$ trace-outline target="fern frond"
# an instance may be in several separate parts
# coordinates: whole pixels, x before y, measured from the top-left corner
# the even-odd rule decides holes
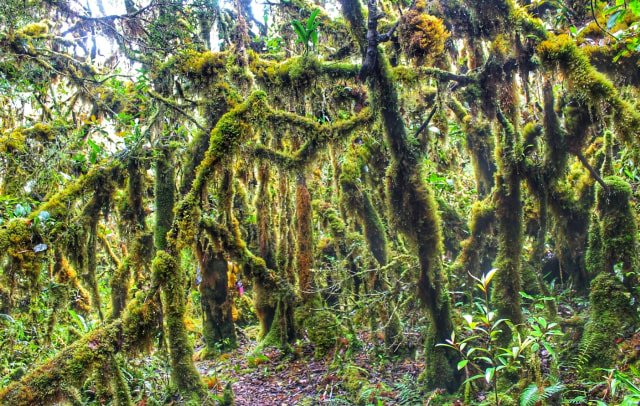
[[[520,397],[520,406],[534,406],[540,400],[540,396],[539,389],[536,383],[531,383],[522,393]]]
[[[547,400],[558,394],[565,390],[566,386],[562,383],[560,382],[556,382],[556,383],[550,386],[544,388],[544,390],[541,396],[542,401],[543,400]]]

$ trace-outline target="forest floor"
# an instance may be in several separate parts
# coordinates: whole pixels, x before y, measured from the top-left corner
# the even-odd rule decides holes
[[[406,394],[402,393],[402,386],[413,386],[425,364],[410,359],[394,360],[381,356],[375,356],[374,348],[367,334],[361,334],[362,347],[348,355],[346,349],[333,351],[323,358],[317,360],[314,356],[314,348],[308,344],[295,345],[291,353],[287,354],[280,350],[272,348],[257,350],[257,343],[253,340],[243,337],[238,348],[213,360],[200,361],[195,364],[209,387],[215,393],[221,393],[227,382],[232,384],[236,405],[241,406],[255,405],[268,406],[315,405],[319,404],[346,405],[360,404],[385,405],[407,404]]]

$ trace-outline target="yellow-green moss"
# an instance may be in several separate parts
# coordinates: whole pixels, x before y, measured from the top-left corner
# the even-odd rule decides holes
[[[424,0],[418,0],[416,5],[403,15],[399,31],[399,37],[401,45],[408,56],[414,59],[416,65],[422,65],[426,62],[431,61],[441,56],[444,52],[445,41],[450,37],[450,33],[446,29],[444,23],[440,18],[430,15],[425,12],[426,5]]]
[[[632,331],[637,327],[637,315],[630,302],[627,291],[614,275],[609,273],[601,273],[593,279],[591,285],[590,302],[590,314],[581,343],[581,353],[583,353],[581,365],[581,372],[593,378],[599,377],[597,368],[609,368],[613,366],[619,355],[616,346],[616,338],[624,336],[627,332]]]
[[[630,203],[631,189],[627,182],[617,176],[611,176],[604,179],[606,189],[599,184],[596,188],[596,197],[597,217],[593,219],[590,231],[587,255],[587,268],[593,275],[604,272],[613,273],[616,264],[621,264],[623,274],[627,277],[631,277],[632,273],[636,271],[638,262],[637,245],[637,226],[634,213]]]
[[[568,35],[551,36],[537,46],[537,53],[547,66],[558,66],[568,80],[570,89],[579,103],[588,106],[595,106],[598,102],[609,106],[612,122],[620,138],[628,142],[635,140],[640,136],[640,114],[634,106],[622,98],[612,82],[604,75],[596,70],[590,63],[588,58]]]
[[[28,24],[20,28],[16,33],[19,37],[38,38],[42,38],[46,36],[49,32],[49,26],[47,20],[42,21]]]
[[[152,263],[153,276],[154,280],[161,288],[164,321],[166,326],[165,330],[168,339],[171,362],[171,377],[176,389],[189,399],[203,398],[205,391],[203,384],[193,362],[193,345],[190,341],[184,323],[184,314],[186,306],[184,291],[186,286],[185,274],[174,257],[165,251],[159,250]]]

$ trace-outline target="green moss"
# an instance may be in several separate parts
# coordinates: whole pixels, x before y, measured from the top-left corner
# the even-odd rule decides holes
[[[15,152],[24,153],[26,150],[26,136],[24,132],[19,130],[9,131],[4,132],[0,139],[0,153],[17,153]]]
[[[604,75],[596,70],[590,63],[588,58],[570,37],[566,35],[550,36],[550,37],[538,45],[537,50],[543,62],[550,66],[558,66],[568,79],[570,89],[577,99],[578,103],[588,106],[594,106],[599,102],[609,106],[613,124],[619,137],[629,143],[640,136],[640,113],[628,102],[622,99],[614,84]]]
[[[604,179],[606,189],[599,184],[596,188],[596,197],[597,217],[593,219],[590,229],[589,244],[587,255],[587,268],[593,276],[601,272],[613,273],[616,264],[621,264],[623,274],[629,276],[637,269],[638,260],[637,255],[637,226],[634,213],[630,203],[631,189],[627,182],[617,176],[611,176]]]
[[[157,300],[149,300],[145,296],[144,292],[140,291],[135,298],[130,301],[122,314],[122,324],[123,350],[131,355],[136,355],[144,351],[150,351],[154,340],[162,329],[160,316],[161,312],[160,306]]]
[[[583,373],[594,378],[599,376],[597,368],[611,368],[619,356],[616,346],[616,338],[623,336],[637,327],[637,315],[631,304],[627,291],[614,275],[607,273],[601,273],[593,279],[591,284],[590,303],[590,316],[585,328],[580,351],[586,361],[582,363],[581,368]]]
[[[313,81],[323,78],[328,78],[334,80],[341,78],[355,78],[360,68],[356,65],[347,63],[330,63],[322,62],[312,55],[308,55],[290,58],[282,62],[273,62],[261,58],[256,54],[251,54],[250,63],[249,67],[258,80],[269,85],[284,86],[292,85],[296,87],[305,87]]]
[[[76,388],[80,387],[95,368],[105,365],[116,350],[119,340],[120,323],[116,322],[98,329],[60,352],[56,357],[31,371],[19,381],[11,384],[0,391],[0,404],[23,406],[39,404],[52,404],[64,400],[72,400],[77,392]]]
[[[186,302],[184,291],[186,285],[185,274],[174,257],[165,251],[159,250],[152,263],[153,277],[155,282],[161,287],[164,321],[166,326],[165,330],[168,339],[171,362],[171,377],[176,389],[189,399],[204,399],[205,389],[193,362],[193,346],[189,339],[184,322],[184,317]]]
[[[399,28],[399,38],[401,45],[408,56],[414,59],[416,65],[422,65],[437,58],[441,57],[444,52],[445,41],[451,36],[441,19],[426,13],[426,5],[424,0],[416,1],[416,6],[405,13],[402,17],[402,22]]]
[[[33,249],[35,238],[34,234],[31,229],[29,221],[19,218],[15,218],[0,227],[0,252],[8,257],[11,261],[7,271],[20,274],[28,279],[31,289],[36,289],[41,266],[40,259]]]
[[[314,308],[308,310],[307,316],[303,318],[303,325],[311,342],[315,346],[314,354],[317,359],[327,356],[333,348],[335,348],[337,338],[341,336],[341,327],[337,318],[332,311],[324,309],[318,309]]]
[[[155,214],[154,241],[156,249],[165,249],[167,246],[167,234],[172,226],[174,217],[175,187],[175,175],[173,161],[173,154],[171,149],[166,146],[156,151],[157,155],[155,165],[155,203],[156,207]]]
[[[44,20],[39,22],[27,24],[19,29],[16,34],[20,37],[35,38],[41,38],[46,37],[49,31],[49,26],[46,20]]]
[[[201,277],[199,288],[203,315],[203,336],[206,346],[207,356],[217,355],[221,352],[225,352],[237,347],[237,339],[232,314],[233,303],[229,287],[227,260],[219,253],[206,241],[201,244],[207,244],[206,248],[198,245],[197,254]]]

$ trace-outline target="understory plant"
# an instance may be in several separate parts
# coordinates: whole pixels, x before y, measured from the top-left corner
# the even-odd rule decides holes
[[[530,317],[525,326],[517,326],[506,319],[497,319],[496,312],[490,308],[490,283],[498,270],[493,269],[479,278],[471,275],[482,294],[480,299],[474,303],[473,313],[462,315],[465,322],[463,333],[458,335],[454,332],[449,340],[437,345],[457,351],[461,358],[457,366],[459,370],[464,370],[465,377],[464,386],[465,398],[470,397],[473,381],[481,380],[492,389],[495,404],[500,404],[499,389],[500,378],[511,373],[521,374],[527,370],[524,365],[533,365],[535,381],[524,391],[521,404],[534,404],[563,390],[564,386],[553,377],[544,380],[540,369],[540,354],[543,350],[545,355],[555,361],[556,353],[552,344],[553,337],[563,334],[557,329],[557,323],[550,323],[543,317]],[[512,341],[506,347],[502,345],[502,334],[506,328],[511,330]]]

